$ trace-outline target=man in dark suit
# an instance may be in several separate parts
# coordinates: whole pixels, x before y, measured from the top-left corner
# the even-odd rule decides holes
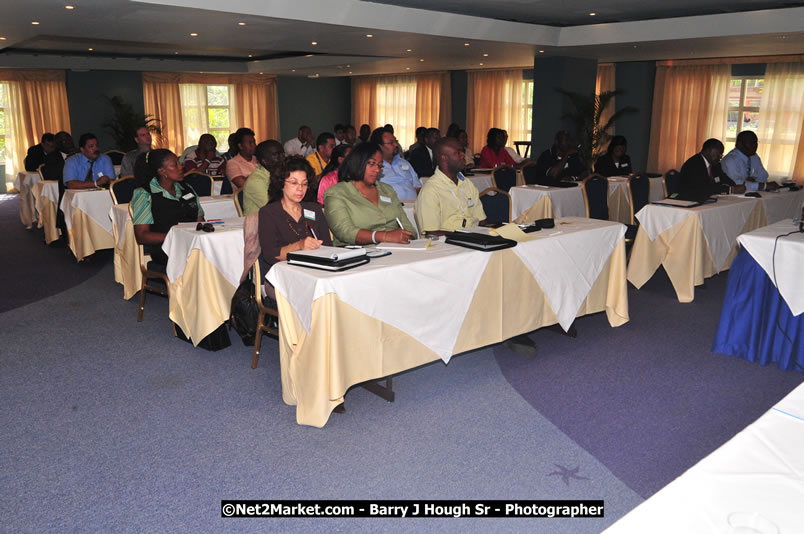
[[[55,149],[46,155],[44,162],[43,175],[46,180],[57,180],[60,184],[62,181],[62,175],[65,159],[71,155],[77,152],[71,135],[65,131],[60,131],[55,136]]]
[[[45,163],[46,156],[55,150],[55,136],[51,133],[44,133],[40,143],[29,148],[24,163],[26,171],[31,172],[36,172],[39,166]]]
[[[440,131],[436,128],[429,128],[424,137],[424,145],[416,148],[409,153],[409,161],[419,177],[429,177],[433,175],[435,168],[435,159],[433,156],[433,147],[440,138]]]
[[[737,186],[723,171],[719,163],[724,151],[724,145],[717,139],[712,138],[705,141],[700,152],[687,160],[682,167],[680,173],[679,196],[683,199],[701,201],[712,195],[729,193],[731,191],[739,193],[746,189],[742,186]]]

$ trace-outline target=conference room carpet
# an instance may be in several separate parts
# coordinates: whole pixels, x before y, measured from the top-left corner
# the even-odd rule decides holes
[[[40,532],[86,531],[299,532],[509,532],[598,533],[755,419],[802,380],[802,374],[754,365],[709,351],[726,276],[715,277],[691,304],[680,305],[660,275],[640,291],[629,288],[631,323],[611,329],[603,313],[577,320],[579,336],[574,339],[545,330],[530,334],[539,347],[536,357],[521,356],[497,344],[395,376],[396,403],[386,402],[358,387],[348,391],[345,414],[333,414],[323,430],[296,425],[294,408],[282,403],[277,342],[266,338],[257,370],[250,369],[251,350],[234,337],[232,347],[212,354],[173,338],[166,299],[149,295],[143,323],[136,323],[137,300],[123,301],[110,262],[102,262],[81,281],[65,289],[56,265],[49,276],[29,276],[25,267],[2,262],[0,275],[20,285],[42,284],[45,297],[0,312],[0,448],[0,524],[9,531]],[[221,519],[220,499],[604,499],[604,519]],[[26,247],[25,239],[44,249],[35,233],[24,230],[17,219],[4,226],[1,246]],[[32,251],[13,255],[34,259]]]

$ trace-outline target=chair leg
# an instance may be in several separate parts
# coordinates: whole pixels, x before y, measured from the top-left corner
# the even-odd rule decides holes
[[[140,292],[139,306],[138,315],[138,322],[142,322],[143,320],[144,309],[146,293],[146,281],[144,278],[143,281]]]
[[[264,314],[260,313],[257,327],[257,331],[254,346],[254,351],[252,363],[252,369],[256,369],[257,367],[261,345],[261,341],[263,333],[264,319]]]

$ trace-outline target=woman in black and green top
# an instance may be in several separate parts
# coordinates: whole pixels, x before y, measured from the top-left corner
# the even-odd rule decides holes
[[[135,189],[131,202],[131,209],[135,236],[138,243],[145,245],[146,253],[150,254],[153,261],[167,265],[167,256],[161,247],[170,228],[180,222],[204,221],[204,213],[196,193],[188,184],[183,184],[184,176],[177,157],[171,151],[164,149],[157,149],[141,155],[137,167],[140,172],[139,179],[150,180]]]

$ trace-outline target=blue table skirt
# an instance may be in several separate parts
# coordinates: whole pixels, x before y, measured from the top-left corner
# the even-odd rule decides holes
[[[804,312],[795,318],[767,274],[746,250],[742,250],[735,259],[729,271],[728,284],[716,337],[712,348],[713,352],[731,355],[764,365],[775,361],[782,370],[804,370]]]

